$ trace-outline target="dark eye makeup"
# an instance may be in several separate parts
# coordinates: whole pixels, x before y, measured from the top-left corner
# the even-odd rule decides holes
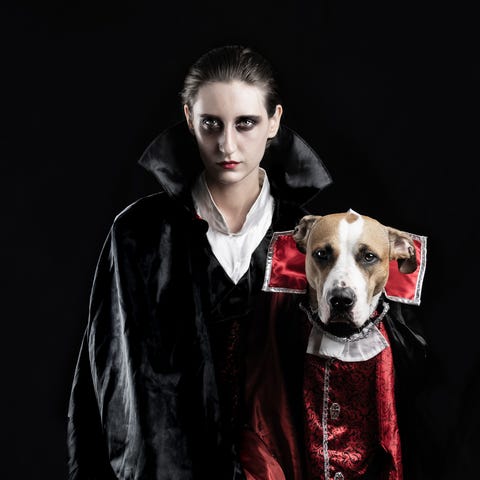
[[[200,126],[207,131],[212,132],[217,132],[222,130],[224,126],[223,122],[219,118],[212,116],[206,115],[201,118],[200,122]],[[236,119],[235,126],[238,130],[243,131],[247,131],[253,129],[262,119],[258,116],[242,116]]]
[[[259,117],[247,116],[249,117],[241,117],[237,120],[236,125],[237,128],[241,130],[249,130],[253,128],[259,123],[260,119]]]
[[[218,131],[222,129],[223,128],[223,124],[217,119],[213,117],[203,117],[201,120],[200,124],[202,128],[206,129],[208,131]]]

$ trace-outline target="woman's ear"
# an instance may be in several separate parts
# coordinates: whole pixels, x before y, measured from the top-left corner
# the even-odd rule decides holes
[[[192,134],[194,133],[193,122],[192,115],[189,108],[187,104],[184,104],[183,109],[184,107],[184,114],[189,128]]]
[[[273,116],[269,118],[270,125],[269,126],[269,133],[268,137],[271,138],[275,137],[278,131],[280,124],[280,120],[283,112],[283,108],[280,104],[276,106],[274,115]]]

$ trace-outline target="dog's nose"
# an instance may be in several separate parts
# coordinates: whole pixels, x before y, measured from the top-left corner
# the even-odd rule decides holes
[[[338,311],[345,311],[352,307],[356,299],[356,295],[352,289],[347,287],[348,288],[336,288],[332,290],[332,294],[329,301],[332,308]]]

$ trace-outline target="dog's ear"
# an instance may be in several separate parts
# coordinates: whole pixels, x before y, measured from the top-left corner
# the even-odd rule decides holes
[[[294,230],[293,237],[296,243],[298,250],[302,252],[302,253],[306,253],[306,247],[309,234],[312,226],[317,219],[321,218],[321,216],[310,215],[306,215],[301,219],[299,223]]]
[[[399,271],[406,274],[414,272],[416,269],[418,264],[417,262],[415,246],[412,238],[409,234],[390,227],[386,227],[389,235],[390,249],[390,260],[397,260]]]

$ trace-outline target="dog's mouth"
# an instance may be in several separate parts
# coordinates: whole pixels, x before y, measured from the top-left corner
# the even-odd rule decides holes
[[[359,332],[360,330],[353,322],[353,315],[351,309],[332,309],[330,313],[328,320],[324,326],[324,329],[328,332],[338,337],[349,337],[349,336]]]
[[[388,303],[383,302],[382,306],[382,310],[376,309],[374,311],[366,321],[358,328],[349,317],[337,315],[329,318],[328,322],[326,323],[321,319],[318,310],[313,310],[311,307],[307,309],[303,305],[299,305],[307,314],[312,324],[314,324],[324,332],[338,338],[348,341],[351,339],[356,339],[360,336],[363,337],[370,334],[371,328],[379,323],[385,316],[389,309]]]
[[[374,321],[379,315],[376,310],[361,326],[356,326],[353,322],[351,312],[333,312],[327,323],[322,323],[322,328],[327,332],[337,337],[346,338],[350,337],[363,331],[365,327],[374,322]]]
[[[363,329],[354,325],[350,320],[341,318],[337,317],[331,318],[328,323],[323,325],[323,329],[328,332],[335,336],[345,338],[360,332]]]

